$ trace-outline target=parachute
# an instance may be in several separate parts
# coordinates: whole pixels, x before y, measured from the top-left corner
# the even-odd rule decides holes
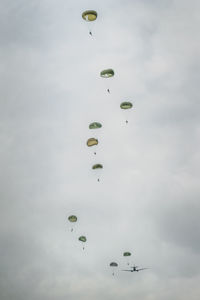
[[[98,145],[98,140],[94,138],[91,138],[87,140],[87,146],[90,147],[96,145]]]
[[[82,13],[82,17],[85,21],[90,23],[96,20],[97,18],[97,12],[93,10],[87,10]],[[92,31],[90,27],[89,28],[89,33],[92,37]]]
[[[71,222],[76,222],[77,221],[77,217],[74,215],[72,215],[68,217],[68,220]]]
[[[101,123],[95,122],[94,122],[89,125],[89,129],[97,129],[102,127]]]
[[[78,222],[77,221],[77,217],[74,215],[70,215],[68,218],[68,220],[72,223]],[[71,229],[71,233],[73,230],[73,226]]]
[[[122,102],[120,105],[121,109],[129,109],[133,107],[131,106],[133,106],[131,102]]]
[[[114,76],[114,70],[112,69],[108,69],[101,71],[100,76],[103,78],[109,78]]]
[[[112,69],[105,69],[107,70],[103,70],[100,72],[100,76],[103,78],[110,78],[114,76],[114,70]],[[107,87],[107,92],[110,93],[110,90],[109,86],[105,86]]]
[[[94,21],[97,19],[97,12],[93,10],[87,10],[82,13],[82,17],[84,20],[89,22]]]
[[[115,262],[111,262],[110,264],[110,268],[111,267],[113,271],[112,275],[114,276],[114,268],[118,267],[118,264]]]
[[[120,108],[124,110],[127,110],[132,108],[133,106],[134,105],[130,102],[123,102],[120,104]],[[126,120],[126,123],[128,123],[128,120]]]
[[[87,239],[85,236],[80,236],[78,240],[84,243],[88,240]],[[83,249],[84,251],[84,246]]]
[[[124,251],[123,256],[128,257],[126,256],[131,256],[131,253],[129,252],[125,252]]]
[[[123,256],[127,258],[127,265],[131,264],[129,262],[129,258],[131,255],[131,253],[129,252],[125,252],[124,251]]]
[[[119,265],[115,262],[111,262],[110,265],[112,267],[117,267]]]
[[[79,239],[79,241],[84,242],[88,241],[87,240],[85,236],[80,236]]]
[[[95,170],[102,169],[103,167],[104,166],[100,164],[96,164],[92,166],[92,169]],[[100,180],[98,177],[97,181],[99,182]]]
[[[102,169],[103,167],[104,166],[100,164],[96,164],[92,166],[92,169]]]

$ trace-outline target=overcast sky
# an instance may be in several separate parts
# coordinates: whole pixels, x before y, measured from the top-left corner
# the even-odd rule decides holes
[[[198,0],[36,0],[0,0],[0,138],[1,190],[0,205],[0,299],[5,300],[122,300],[136,299],[141,300],[200,300],[200,209],[199,166],[200,162],[199,139],[200,133],[199,100],[200,4]],[[120,272],[127,267],[123,254],[124,250],[132,253],[131,264],[151,268],[138,273]],[[82,11],[92,9],[98,11],[98,18],[91,26],[93,37],[89,35],[90,26],[81,17]],[[98,138],[97,156],[85,143],[90,136]],[[111,79],[102,79],[99,75],[102,69],[113,68],[116,75]],[[123,101],[131,101],[134,108],[130,111],[122,111],[119,104]],[[76,214],[78,219],[73,232],[67,219],[70,214]],[[89,130],[88,125],[94,121],[102,122],[103,127],[98,130]],[[87,241],[84,252],[78,239],[79,235],[87,235]],[[108,265],[115,260],[119,265],[114,277]],[[90,168],[95,163],[102,163],[104,167],[98,174]],[[105,91],[110,88],[110,95]]]

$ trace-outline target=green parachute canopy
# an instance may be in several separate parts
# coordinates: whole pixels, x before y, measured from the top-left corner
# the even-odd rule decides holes
[[[112,267],[118,267],[118,264],[115,262],[111,262],[110,265]]]
[[[88,241],[87,240],[85,236],[80,236],[79,239],[79,241],[84,242]]]
[[[94,21],[97,19],[97,12],[93,10],[87,10],[82,13],[82,17],[84,20],[89,22]]]
[[[98,145],[98,140],[94,138],[91,138],[87,140],[87,146],[90,147],[96,145]]]
[[[97,129],[102,127],[101,123],[95,122],[94,122],[89,125],[89,129]]]
[[[131,102],[122,102],[120,105],[121,109],[129,109],[133,107],[131,106],[133,106]]]
[[[124,256],[126,257],[131,256],[131,253],[129,252],[124,252],[123,255]]]
[[[68,220],[71,222],[76,222],[77,221],[77,217],[74,215],[72,215],[68,217]]]
[[[101,71],[100,76],[104,78],[109,78],[114,76],[114,70],[112,69],[108,69]]]
[[[102,169],[103,167],[104,166],[100,164],[96,164],[92,166],[92,169]]]

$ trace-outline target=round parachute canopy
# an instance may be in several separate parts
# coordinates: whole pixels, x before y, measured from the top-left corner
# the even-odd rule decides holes
[[[110,265],[112,267],[117,267],[119,265],[115,262],[111,262]]]
[[[87,240],[85,236],[80,236],[79,239],[79,241],[84,242],[88,241]]]
[[[90,147],[96,145],[98,145],[98,140],[94,138],[91,138],[87,140],[87,146]]]
[[[124,256],[126,257],[131,256],[131,253],[129,252],[124,252],[123,255]]]
[[[131,106],[133,106],[131,102],[122,102],[120,105],[121,109],[129,109],[133,107]]]
[[[104,166],[100,164],[96,164],[92,166],[92,169],[102,169],[103,167]]]
[[[71,222],[76,222],[77,221],[77,217],[74,215],[72,215],[68,217],[68,220]]]
[[[104,78],[109,78],[114,76],[114,70],[112,69],[108,69],[101,71],[100,76]]]
[[[89,22],[94,21],[97,19],[97,12],[93,10],[87,10],[82,13],[82,17],[84,20]]]
[[[89,125],[89,129],[97,129],[102,127],[102,125],[101,124],[97,122],[94,122]]]

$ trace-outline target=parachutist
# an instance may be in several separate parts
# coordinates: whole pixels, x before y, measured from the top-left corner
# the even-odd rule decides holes
[[[107,89],[107,92],[110,93],[110,91],[111,90]]]
[[[128,124],[128,120],[126,120],[126,124]]]
[[[100,182],[100,179],[98,177],[98,182]]]
[[[94,152],[94,155],[96,155],[96,152]]]
[[[92,32],[90,30],[89,34],[92,36]]]
[[[73,228],[71,228],[71,232],[73,232]]]

